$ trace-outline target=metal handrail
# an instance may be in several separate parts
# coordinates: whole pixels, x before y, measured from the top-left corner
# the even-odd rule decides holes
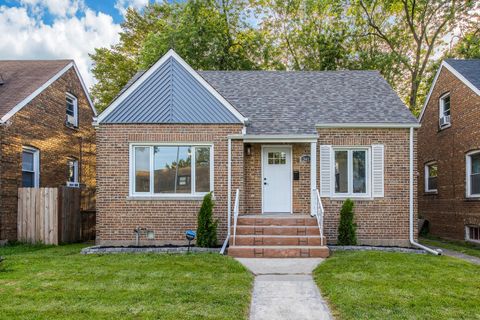
[[[316,217],[321,239],[321,246],[325,245],[324,244],[323,229],[324,213],[324,209],[318,189],[313,189],[314,194],[315,192],[316,197],[316,201],[314,213],[313,213]]]
[[[236,192],[235,202],[234,209],[234,242],[235,244],[236,228],[237,221],[239,209],[239,189],[237,189]],[[224,253],[229,242],[229,241],[231,234],[230,221],[231,223],[231,212],[229,212],[228,215],[228,227],[227,236],[220,251],[220,254],[224,254]]]
[[[236,192],[234,210],[234,219],[233,238],[233,245],[235,245],[236,235],[236,231],[237,223],[239,212],[239,189],[237,189]]]

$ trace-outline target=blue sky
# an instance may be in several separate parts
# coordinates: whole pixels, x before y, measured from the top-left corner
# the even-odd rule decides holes
[[[91,74],[92,63],[88,53],[93,53],[95,48],[111,46],[119,41],[120,24],[123,20],[123,16],[127,8],[131,7],[140,10],[151,0],[0,0],[0,59],[74,59],[87,85],[90,86],[96,81]]]

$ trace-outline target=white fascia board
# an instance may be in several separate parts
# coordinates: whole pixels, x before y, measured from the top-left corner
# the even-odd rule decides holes
[[[317,129],[318,128],[420,128],[422,124],[418,123],[412,123],[408,124],[398,123],[327,123],[325,124],[316,124]]]
[[[145,81],[158,69],[171,57],[181,64],[191,75],[213,95],[232,113],[233,113],[240,122],[245,123],[247,118],[240,113],[204,79],[194,70],[172,49],[171,49],[151,67],[124,92],[105,109],[97,118],[97,123],[101,123],[110,113]]]
[[[290,135],[248,135],[250,134],[243,135],[239,134],[237,135],[229,135],[228,138],[235,140],[242,140],[245,142],[259,143],[280,142],[316,142],[318,139],[318,135],[294,135],[296,134]]]
[[[41,86],[38,88],[32,93],[20,102],[7,113],[0,119],[0,123],[4,123],[8,121],[8,120],[25,106],[43,91],[59,78],[68,70],[75,64],[71,62],[67,65],[61,70]]]
[[[444,67],[457,77],[457,78],[473,91],[478,95],[480,96],[480,90],[475,86],[461,74],[445,61],[442,61],[441,65],[438,70],[432,83],[428,94],[425,100],[421,113],[419,117],[419,122],[421,122],[432,93],[442,69]]]

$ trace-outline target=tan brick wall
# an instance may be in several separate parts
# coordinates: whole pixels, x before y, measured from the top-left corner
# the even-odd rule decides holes
[[[4,125],[0,126],[0,182],[0,239],[16,240],[17,206],[17,190],[21,185],[21,162],[22,146],[31,146],[40,150],[40,187],[54,187],[65,184],[67,175],[66,162],[68,157],[74,157],[79,160],[80,168],[80,181],[90,188],[95,188],[95,132],[91,124],[94,115],[89,105],[78,78],[74,70],[70,69],[61,77],[17,113]],[[79,116],[79,129],[68,129],[64,124],[66,111],[65,92],[70,92],[78,98]]]
[[[358,226],[357,233],[359,243],[364,244],[409,246],[409,129],[318,129],[319,139],[319,145],[346,146],[369,146],[373,144],[381,144],[385,145],[384,197],[370,200],[358,200],[354,199],[356,222]],[[322,201],[325,208],[325,233],[329,243],[337,242],[339,215],[343,200],[330,199],[323,196]],[[414,214],[416,220],[417,212],[416,201],[414,198]],[[317,168],[320,166],[318,158]],[[320,182],[319,176],[316,181]],[[414,186],[416,187],[416,178]]]
[[[245,155],[245,165],[244,170],[246,194],[245,195],[245,214],[260,214],[262,211],[262,176],[261,159],[262,145],[270,145],[266,144],[255,143],[251,144],[251,156]],[[292,145],[292,165],[293,171],[299,171],[300,179],[292,181],[293,195],[293,214],[310,214],[310,164],[300,162],[300,157],[305,154],[310,156],[310,144],[306,143],[294,143],[285,145]]]
[[[142,243],[185,243],[184,232],[188,229],[196,229],[198,211],[201,205],[202,200],[132,200],[128,199],[129,191],[129,142],[205,142],[213,143],[214,153],[214,190],[216,204],[214,210],[214,216],[220,220],[219,229],[219,241],[223,241],[226,235],[227,227],[227,170],[228,134],[240,134],[243,125],[110,125],[101,124],[97,131],[98,164],[97,179],[98,183],[97,202],[97,243],[104,244],[135,244],[134,228],[138,226],[147,228],[155,231],[155,241],[147,241]],[[243,142],[233,140],[232,145],[232,203],[235,195],[235,189],[239,188],[243,196]]]
[[[419,152],[418,156],[419,186],[418,192],[419,202],[419,215],[429,220],[431,233],[438,236],[457,239],[464,239],[464,227],[469,224],[480,225],[480,201],[466,198],[466,153],[473,150],[480,149],[480,97],[469,88],[449,71],[444,68],[441,72],[434,87],[418,133],[418,146]],[[438,167],[438,194],[425,193],[424,176],[424,164],[431,161],[437,161]],[[451,127],[439,131],[438,125],[439,113],[439,97],[450,91],[451,117]]]

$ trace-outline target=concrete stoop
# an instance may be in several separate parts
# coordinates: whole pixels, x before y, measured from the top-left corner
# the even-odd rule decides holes
[[[233,240],[233,229],[228,252],[229,255],[234,257],[251,258],[325,258],[329,256],[329,250],[324,236],[323,247],[321,244],[320,234],[316,219],[309,216],[275,216],[254,215],[250,216],[239,216],[237,223],[236,237]]]

